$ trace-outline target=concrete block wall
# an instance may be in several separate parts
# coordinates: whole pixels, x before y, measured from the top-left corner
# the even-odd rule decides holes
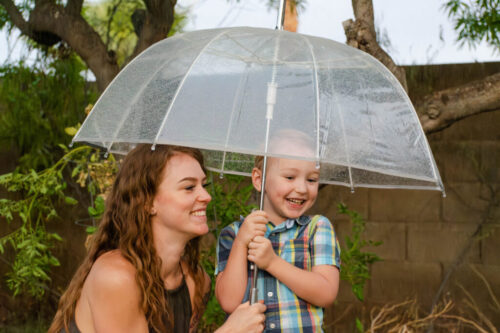
[[[451,268],[451,273],[444,288],[446,296],[461,300],[468,298],[465,291],[471,295],[480,308],[494,324],[500,327],[500,313],[493,310],[496,306],[491,293],[500,298],[500,185],[500,109],[467,118],[440,132],[427,136],[446,189],[446,198],[438,192],[428,191],[368,189],[359,189],[353,194],[346,188],[327,186],[323,188],[312,211],[321,213],[332,219],[341,243],[350,232],[350,222],[337,214],[337,202],[343,202],[351,209],[358,211],[366,220],[365,238],[384,242],[381,246],[364,249],[379,255],[384,260],[371,265],[371,278],[365,289],[366,300],[363,305],[354,299],[347,284],[341,282],[341,288],[347,288],[339,293],[337,304],[327,311],[327,322],[333,323],[337,317],[342,315],[342,310],[351,306],[362,308],[371,305],[401,302],[411,298],[417,298],[424,311],[429,309],[438,290]],[[333,326],[326,331],[337,332],[347,329]],[[486,217],[488,221],[481,230],[479,226]],[[496,203],[492,203],[492,191],[496,193]]]

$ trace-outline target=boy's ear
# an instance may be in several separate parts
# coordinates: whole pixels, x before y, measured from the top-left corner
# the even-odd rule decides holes
[[[259,192],[261,192],[262,176],[262,171],[259,169],[255,167],[252,169],[252,173],[251,175],[252,179],[252,183],[255,189]]]

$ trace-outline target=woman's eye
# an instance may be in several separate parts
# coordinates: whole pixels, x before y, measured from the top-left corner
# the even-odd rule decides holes
[[[196,187],[193,185],[188,185],[190,186],[186,186],[185,189],[186,190],[190,191],[194,189]]]
[[[208,182],[202,185],[204,188],[208,188],[211,184],[212,183]]]
[[[295,178],[292,176],[285,176],[285,178],[289,180],[293,180]]]

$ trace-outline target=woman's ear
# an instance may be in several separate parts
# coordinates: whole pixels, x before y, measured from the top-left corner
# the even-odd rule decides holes
[[[259,169],[255,167],[254,167],[252,171],[251,178],[252,176],[252,182],[255,189],[259,192],[261,192],[262,176],[262,171]]]
[[[147,204],[145,208],[148,213],[149,211],[150,216],[154,216],[158,213],[157,212],[154,206],[154,202],[151,202],[153,203]]]

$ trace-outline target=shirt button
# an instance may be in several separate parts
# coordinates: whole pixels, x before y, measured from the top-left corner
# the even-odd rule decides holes
[[[273,292],[268,292],[267,295],[268,297],[272,297],[273,296]]]
[[[277,326],[273,323],[271,323],[270,326],[271,329],[273,329]]]

